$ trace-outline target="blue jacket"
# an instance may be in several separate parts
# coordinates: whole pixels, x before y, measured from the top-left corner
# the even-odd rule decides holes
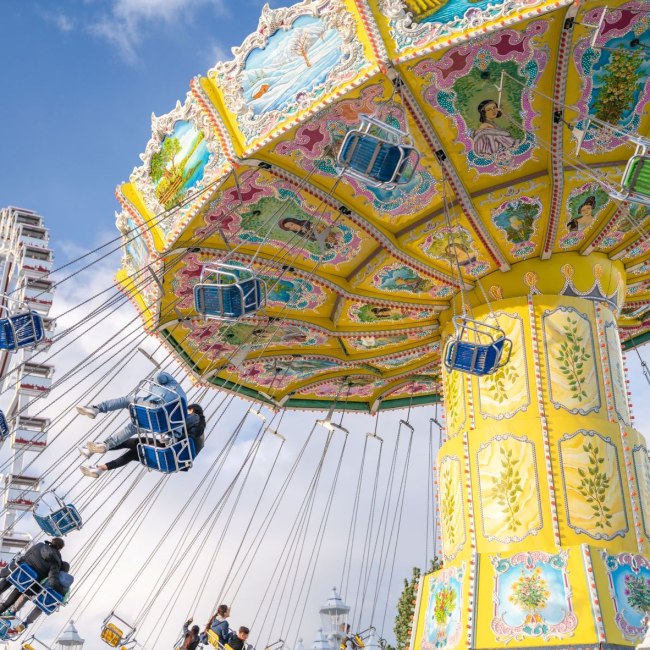
[[[157,401],[159,397],[161,402],[169,402],[174,400],[180,396],[183,401],[187,404],[187,398],[185,392],[179,383],[167,372],[161,371],[156,374],[151,387],[152,396],[149,401]]]

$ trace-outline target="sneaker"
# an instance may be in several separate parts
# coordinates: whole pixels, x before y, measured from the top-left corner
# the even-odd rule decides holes
[[[90,405],[91,406],[81,405],[76,407],[79,414],[84,415],[93,419],[96,417],[99,412],[99,410],[97,407]]]
[[[107,452],[107,444],[100,442],[87,442],[85,448],[91,453],[98,453],[102,454]]]
[[[21,634],[25,630],[27,626],[23,623],[19,623],[10,629],[8,632],[9,635],[17,635]]]
[[[89,459],[92,453],[85,445],[79,447],[78,446],[78,450],[81,455]]]
[[[84,476],[95,478],[99,478],[102,472],[103,471],[96,466],[92,466],[88,467],[81,465],[80,470]]]

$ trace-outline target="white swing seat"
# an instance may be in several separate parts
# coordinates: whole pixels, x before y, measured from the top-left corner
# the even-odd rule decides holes
[[[443,359],[446,370],[450,372],[454,370],[480,376],[492,374],[509,362],[512,346],[511,342],[500,328],[491,326],[481,322],[461,317],[456,317],[452,320],[456,332],[447,342],[443,355]]]
[[[409,134],[367,115],[360,115],[361,122],[359,128],[349,131],[346,135],[337,156],[337,165],[339,172],[371,186],[391,190],[410,181],[419,162],[420,155],[414,147]]]
[[[621,185],[620,190],[614,190],[609,192],[612,197],[618,200],[624,200],[650,206],[650,156],[648,153],[648,147],[650,142],[640,139],[633,139],[637,146],[635,153],[629,160],[622,175]]]
[[[33,514],[34,518],[39,526],[48,536],[57,537],[62,537],[75,530],[82,529],[82,519],[76,507],[71,504],[67,504],[53,492],[49,491],[44,493],[39,501],[39,505],[44,503],[47,511],[43,513],[39,513],[35,510]],[[52,506],[46,505],[46,496],[52,493],[55,502]]]
[[[243,265],[223,263],[203,266],[199,283],[194,286],[194,302],[196,311],[205,318],[229,321],[235,321],[241,318],[255,314],[266,305],[266,283],[251,269]]]

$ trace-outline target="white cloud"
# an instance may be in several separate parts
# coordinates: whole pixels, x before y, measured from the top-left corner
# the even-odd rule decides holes
[[[104,39],[117,48],[126,61],[133,63],[137,60],[137,49],[151,27],[162,24],[173,25],[180,23],[191,23],[197,11],[204,8],[211,8],[215,11],[222,13],[225,9],[224,0],[114,0],[109,12],[94,21],[88,28],[90,32],[99,37]]]
[[[74,30],[76,26],[75,21],[69,16],[61,12],[43,12],[43,18],[47,21],[55,25],[61,32],[69,32]]]

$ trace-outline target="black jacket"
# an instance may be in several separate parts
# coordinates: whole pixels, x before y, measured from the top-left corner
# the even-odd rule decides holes
[[[197,456],[204,446],[204,427],[201,426],[201,418],[197,413],[192,413],[187,416],[186,422],[188,435],[194,442],[195,452]]]
[[[59,572],[61,569],[61,556],[58,550],[47,541],[36,544],[28,549],[24,554],[21,563],[25,563],[35,570],[38,576],[39,580],[48,579],[48,584],[59,593],[62,588],[59,581]]]
[[[184,650],[196,650],[200,642],[200,638],[197,634],[196,637],[193,632],[189,628],[189,621],[184,624],[183,628],[183,632],[184,638],[181,647]]]

